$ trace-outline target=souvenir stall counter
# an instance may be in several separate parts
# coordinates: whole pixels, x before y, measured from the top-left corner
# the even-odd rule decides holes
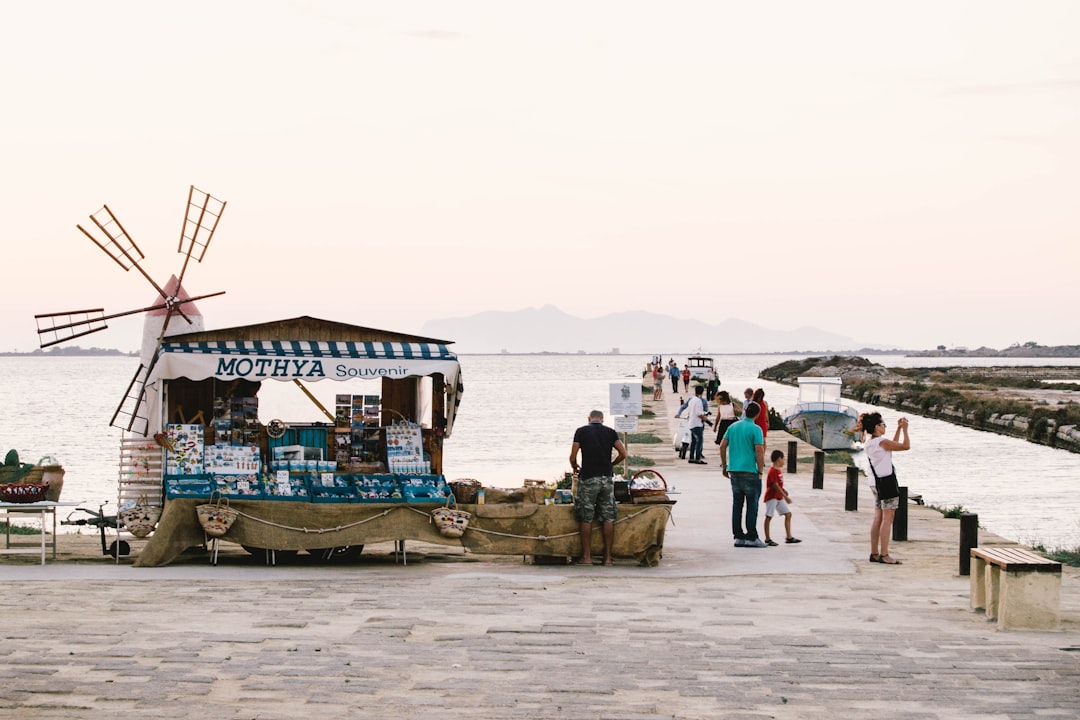
[[[569,505],[545,505],[543,495],[530,502],[509,502],[462,506],[473,518],[462,537],[441,535],[434,523],[437,512],[451,503],[452,491],[442,473],[443,441],[450,437],[463,391],[459,361],[443,341],[303,317],[252,326],[169,336],[159,343],[155,362],[146,382],[150,427],[146,439],[163,447],[160,520],[134,561],[137,566],[167,565],[186,549],[207,543],[196,507],[227,502],[233,522],[222,538],[251,548],[288,551],[342,548],[388,541],[416,540],[464,547],[481,554],[576,555],[578,530]],[[617,553],[625,557],[659,551],[670,512],[669,507],[620,507]],[[260,417],[259,391],[267,381],[296,383],[313,402],[318,423]],[[332,410],[319,401],[307,386],[329,382],[334,386]]]
[[[461,538],[443,536],[432,519],[432,505],[406,504],[321,504],[296,502],[231,500],[230,507],[238,513],[223,539],[249,547],[296,551],[359,546],[393,541],[408,540],[458,547],[480,554],[551,556],[573,556],[580,553],[577,524],[572,515],[572,505],[512,504],[460,505],[472,516]],[[622,558],[631,557],[646,565],[657,565],[671,511],[671,504],[619,504],[616,525],[614,555]],[[196,507],[206,500],[171,499],[150,542],[136,559],[136,566],[164,566],[174,561],[189,548],[203,545],[207,539],[196,515]],[[595,553],[602,553],[599,526],[593,536]]]

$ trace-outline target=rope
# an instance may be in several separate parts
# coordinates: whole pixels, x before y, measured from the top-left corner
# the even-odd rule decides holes
[[[239,510],[235,510],[238,515],[262,524],[282,529],[309,534],[320,534],[332,532],[337,532],[359,526],[377,519],[385,517],[395,510],[404,508],[389,508],[378,514],[365,519],[344,525],[328,528],[318,528],[296,527],[278,523],[251,515]]]
[[[282,529],[309,534],[320,534],[343,531],[387,516],[397,510],[407,510],[431,518],[431,513],[412,507],[395,506],[373,516],[347,524],[328,528],[318,528],[296,527],[275,522],[254,516],[237,509],[235,511],[238,515],[258,523]],[[565,533],[553,536],[539,535],[534,536],[514,534],[479,528],[470,524],[468,531],[509,538],[542,541],[554,540],[577,536],[578,532]],[[648,511],[646,508],[616,520],[615,524],[626,522]],[[668,520],[674,524],[671,513],[670,505],[652,505],[662,507],[668,515]]]

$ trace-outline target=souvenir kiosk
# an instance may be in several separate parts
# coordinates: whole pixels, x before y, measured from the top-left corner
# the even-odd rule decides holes
[[[165,566],[189,548],[210,544],[197,510],[209,504],[228,503],[233,521],[221,538],[273,559],[276,553],[305,551],[328,559],[356,555],[366,543],[413,540],[459,546],[479,553],[568,556],[579,551],[571,508],[521,496],[484,506],[458,505],[473,516],[467,530],[457,537],[442,533],[432,517],[453,501],[451,485],[442,474],[444,440],[450,437],[463,391],[459,361],[446,341],[360,327],[308,317],[164,337],[146,383],[150,433],[162,448],[164,505],[157,527],[135,559],[135,566]],[[668,506],[630,506],[621,509],[616,554],[658,558],[669,513]],[[260,416],[259,391],[267,381],[296,384],[310,399],[314,422]],[[333,407],[315,397],[308,385],[334,380]]]

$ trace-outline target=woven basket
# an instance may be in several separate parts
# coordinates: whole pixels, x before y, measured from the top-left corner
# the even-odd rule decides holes
[[[628,483],[629,490],[631,497],[637,498],[654,497],[667,494],[667,484],[663,477],[656,470],[646,469],[638,472],[633,475]],[[656,477],[647,479],[640,476],[650,474]]]
[[[23,482],[34,483],[40,483],[41,479],[41,470],[36,466],[26,463],[21,463],[12,465],[4,465],[0,466],[0,484],[14,484]]]
[[[11,503],[32,503],[45,501],[48,489],[48,484],[34,484],[18,483],[16,484],[6,484],[0,485],[0,501]]]
[[[449,483],[455,500],[458,504],[475,504],[477,501],[478,493],[482,485],[479,480],[471,479],[459,479]]]
[[[238,516],[238,511],[229,507],[228,500],[219,497],[216,502],[197,506],[196,511],[198,520],[207,535],[214,537],[220,537],[226,534],[233,524]]]
[[[43,468],[42,482],[46,483],[49,487],[47,495],[47,500],[53,502],[59,501],[64,482],[65,469],[59,465],[44,465]]]
[[[446,537],[461,537],[467,529],[472,515],[466,511],[448,508],[439,508],[431,513],[432,519],[441,534]]]
[[[160,518],[162,511],[161,507],[140,503],[119,512],[118,517],[124,527],[133,535],[138,538],[144,538],[152,532]]]

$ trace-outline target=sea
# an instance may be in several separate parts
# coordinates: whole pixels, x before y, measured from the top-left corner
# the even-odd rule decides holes
[[[567,469],[572,435],[594,408],[608,413],[610,385],[641,377],[650,355],[461,355],[464,389],[456,422],[444,446],[444,473],[448,479],[474,478],[491,487],[519,487],[524,479],[558,480]],[[1011,540],[1052,549],[1080,547],[1080,455],[909,414],[912,449],[895,457],[898,475],[912,494],[920,494],[928,504],[978,513],[981,527]],[[24,462],[36,462],[50,455],[66,469],[63,500],[83,502],[85,507],[115,507],[121,432],[108,424],[139,363],[133,357],[49,357],[11,356],[0,358],[4,379],[0,389],[0,453],[15,448]],[[797,389],[757,378],[760,371],[783,361],[814,356],[805,354],[719,355],[713,355],[723,387],[739,397],[745,387],[762,388],[771,407],[781,411],[797,402]],[[322,412],[293,383],[267,382],[260,392],[260,419],[304,423],[323,421]],[[1076,366],[1080,383],[1080,359],[931,358],[875,354],[870,360],[888,367],[1039,365]],[[327,408],[333,408],[335,394],[378,391],[358,380],[347,384],[325,379],[308,387]],[[891,427],[902,413],[878,407]],[[855,462],[867,471],[862,452],[855,452]],[[871,407],[853,403],[860,412]],[[674,355],[681,364],[686,355]]]

